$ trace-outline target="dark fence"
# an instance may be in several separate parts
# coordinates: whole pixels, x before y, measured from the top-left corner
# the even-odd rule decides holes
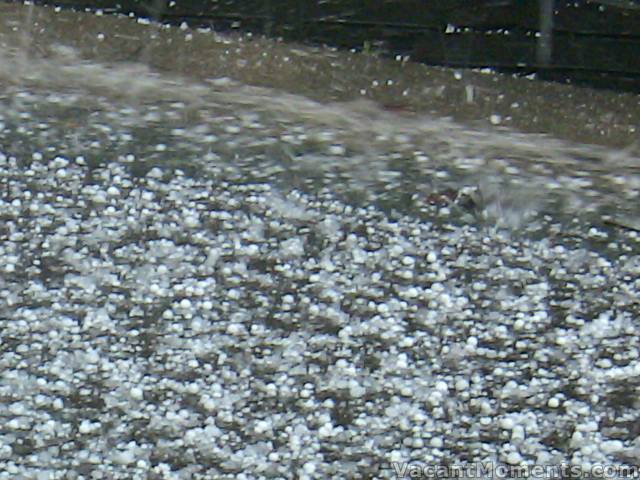
[[[108,12],[133,13],[163,21],[211,27],[218,29],[243,29],[299,41],[328,44],[344,48],[363,49],[383,55],[405,55],[416,61],[432,64],[460,67],[489,67],[525,73],[537,72],[543,78],[566,79],[640,91],[640,0],[373,0],[117,0],[48,0],[44,3],[83,8],[99,8]]]

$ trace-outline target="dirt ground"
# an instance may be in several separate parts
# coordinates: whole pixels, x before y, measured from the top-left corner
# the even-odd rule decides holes
[[[144,24],[122,16],[56,11],[52,8],[0,3],[0,47],[4,54],[13,50],[26,59],[60,54],[61,46],[74,49],[81,59],[102,62],[141,62],[154,69],[200,79],[229,77],[245,84],[274,88],[285,92],[307,96],[317,101],[344,102],[362,98],[372,99],[383,109],[405,115],[428,113],[487,128],[509,128],[525,132],[548,134],[560,139],[638,151],[638,130],[640,126],[640,95],[534,81],[491,72],[463,71],[431,67],[406,61],[379,58],[374,54],[365,55],[286,43],[238,34],[214,36],[176,27],[168,28]],[[1,72],[5,81],[24,82],[19,71]]]

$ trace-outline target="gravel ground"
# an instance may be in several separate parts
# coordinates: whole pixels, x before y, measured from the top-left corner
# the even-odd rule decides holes
[[[0,418],[0,478],[48,479],[387,478],[423,474],[432,466],[575,467],[571,476],[597,474],[593,466],[606,465],[619,473],[640,458],[638,301],[640,233],[606,224],[604,214],[632,215],[638,197],[637,159],[632,154],[506,131],[475,130],[438,117],[397,115],[365,102],[328,104],[218,78],[205,86],[154,74],[140,67],[79,62],[73,50],[63,49],[47,60],[2,58],[1,64],[21,67],[22,84],[4,84],[0,96]]]

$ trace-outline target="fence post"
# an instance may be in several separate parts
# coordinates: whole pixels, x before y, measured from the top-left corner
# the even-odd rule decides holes
[[[553,34],[554,0],[539,0],[539,30],[540,34],[537,41],[536,58],[538,66],[549,66],[552,60],[553,38]]]

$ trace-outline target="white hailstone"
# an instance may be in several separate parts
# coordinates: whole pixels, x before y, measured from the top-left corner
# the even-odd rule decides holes
[[[400,392],[401,395],[406,397],[410,397],[413,396],[414,391],[410,386],[406,386],[401,387]]]
[[[600,446],[600,450],[604,453],[608,455],[617,453],[624,449],[624,444],[619,440],[609,440],[601,443]]]
[[[353,332],[353,327],[350,325],[348,325],[342,329],[338,332],[338,338],[345,339],[349,338]]]
[[[523,459],[519,452],[515,451],[511,451],[507,456],[505,460],[507,464],[514,465],[519,465],[523,460]]]
[[[208,396],[204,396],[200,401],[200,402],[205,409],[209,412],[215,411],[217,408],[217,402],[212,398]]]
[[[206,300],[202,302],[202,309],[206,311],[211,311],[213,308],[213,304],[211,301],[207,300]]]
[[[278,393],[278,388],[274,383],[270,383],[265,386],[265,391],[268,395],[273,397],[277,395]]]
[[[255,432],[259,434],[265,433],[271,429],[271,423],[265,420],[259,420],[261,421],[256,422],[254,429]]]
[[[270,452],[268,455],[268,460],[271,462],[277,462],[280,460],[280,456],[279,452]]]
[[[92,432],[95,428],[93,424],[90,421],[85,419],[86,420],[83,420],[79,426],[78,431],[82,434],[87,434]]]
[[[56,157],[55,157],[51,164],[51,168],[58,169],[63,168],[68,166],[69,162],[66,158],[58,156]]]
[[[190,215],[185,218],[184,223],[187,228],[195,228],[199,226],[200,222],[198,217],[194,215]]]
[[[413,272],[410,270],[403,270],[399,272],[398,271],[398,276],[403,279],[405,280],[409,280],[413,279]]]
[[[318,429],[318,433],[321,438],[325,438],[332,437],[334,434],[334,429],[332,424],[330,423],[325,423]]]
[[[413,347],[414,343],[414,338],[409,336],[406,336],[400,340],[399,345],[402,348],[409,348]]]
[[[225,125],[225,130],[227,133],[234,134],[241,132],[241,128],[239,126],[233,125],[227,125],[226,127]]]
[[[135,453],[132,449],[124,451],[119,451],[113,454],[112,457],[113,462],[119,465],[129,465],[136,462]]]
[[[210,248],[207,254],[207,259],[206,257],[205,264],[208,266],[214,266],[217,262],[221,255],[221,251],[219,249],[215,248]]]
[[[437,383],[436,381],[435,388],[436,390],[445,394],[448,392],[448,386],[446,382],[442,381],[438,381]]]
[[[481,291],[486,290],[487,286],[485,282],[481,281],[477,281],[472,284],[472,289],[475,291]]]
[[[233,323],[229,324],[226,330],[227,333],[234,336],[240,336],[245,334],[246,330],[243,324],[237,323]]]
[[[404,293],[404,296],[407,298],[412,299],[416,298],[419,296],[419,292],[417,288],[413,287],[409,287]]]
[[[381,303],[377,305],[377,309],[378,313],[383,314],[383,315],[389,313],[389,306],[385,303]]]
[[[345,147],[341,145],[336,144],[329,146],[329,153],[332,155],[337,155],[341,156],[345,155],[346,151]]]
[[[506,430],[510,430],[514,428],[515,424],[512,418],[506,417],[508,418],[503,418],[499,423],[500,427]]]
[[[26,411],[24,404],[20,402],[15,402],[10,405],[9,410],[10,413],[17,416],[24,415]]]
[[[42,161],[43,157],[42,153],[38,152],[34,152],[32,155],[32,159],[37,162]]]
[[[525,438],[525,432],[524,428],[520,425],[516,425],[512,430],[511,439],[511,441],[515,443],[523,441]]]
[[[107,196],[105,192],[101,190],[95,192],[92,198],[93,202],[101,204],[103,204],[107,202]]]
[[[146,177],[154,179],[161,179],[163,176],[163,172],[160,168],[156,167],[154,167],[148,171],[146,175]]]
[[[397,368],[401,369],[405,369],[408,368],[408,362],[406,353],[402,353],[398,355],[396,364]]]
[[[547,405],[551,408],[558,408],[560,404],[560,400],[556,397],[553,397],[548,400]]]
[[[455,389],[460,392],[462,391],[466,391],[469,387],[469,383],[466,379],[462,378],[456,380],[455,385]]]
[[[436,448],[442,448],[444,443],[441,437],[432,437],[429,442],[431,447]]]
[[[90,364],[97,364],[100,358],[98,352],[95,350],[91,349],[86,353],[85,358],[86,362]]]
[[[335,367],[338,369],[343,370],[348,368],[349,366],[349,362],[345,359],[338,359],[335,363]]]
[[[584,442],[584,436],[582,432],[576,430],[572,435],[570,442],[570,446],[573,448],[577,448],[582,446]]]
[[[305,474],[309,475],[313,475],[316,471],[316,466],[314,463],[310,462],[306,462],[303,466],[303,470]]]
[[[62,410],[64,406],[62,399],[58,398],[56,398],[52,403],[52,407],[56,410]]]
[[[351,398],[359,398],[363,397],[366,393],[366,389],[362,386],[358,384],[354,379],[350,383],[349,390],[349,394]]]
[[[402,461],[403,457],[402,452],[398,450],[394,450],[390,452],[389,457],[389,461],[393,463],[397,463]]]
[[[120,191],[117,187],[113,186],[110,186],[107,190],[107,195],[114,197],[118,196],[120,195]]]
[[[402,260],[402,264],[406,266],[412,266],[415,264],[415,260],[413,257],[409,256],[405,256]]]
[[[497,114],[492,114],[489,119],[491,124],[494,125],[498,125],[502,122],[502,118],[501,115]]]
[[[302,391],[301,389],[300,396],[301,398],[306,399],[310,398],[312,396],[312,392],[311,390],[303,389]]]
[[[19,430],[23,429],[24,426],[18,418],[14,418],[6,423],[7,427],[12,430]]]
[[[361,264],[362,264],[366,263],[367,259],[367,254],[363,249],[359,248],[354,248],[352,251],[352,256],[354,263]]]
[[[11,446],[9,445],[1,445],[0,448],[0,459],[10,459],[13,454],[13,450]],[[10,473],[12,472],[7,472]]]
[[[186,298],[185,298],[180,301],[180,308],[184,310],[189,310],[192,308],[192,304],[190,300]]]
[[[287,240],[283,242],[281,246],[281,250],[284,255],[288,257],[299,257],[304,255],[304,246],[302,240],[296,237]]]
[[[197,332],[201,332],[204,331],[206,325],[200,317],[195,317],[191,322],[191,329]]]
[[[132,399],[137,400],[142,400],[144,397],[144,392],[142,388],[138,387],[132,387],[129,392]]]
[[[446,308],[450,308],[453,304],[451,296],[447,293],[444,292],[439,295],[438,300],[442,306]]]
[[[427,255],[426,260],[430,263],[435,263],[437,260],[437,254],[434,252],[429,252]]]

